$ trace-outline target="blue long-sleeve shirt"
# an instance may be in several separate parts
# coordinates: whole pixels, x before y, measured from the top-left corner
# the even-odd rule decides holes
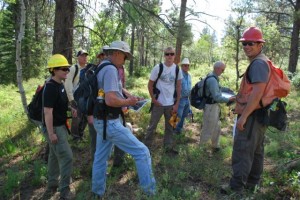
[[[213,72],[209,74],[208,75],[208,76],[212,75],[216,77],[216,78],[211,77],[206,80],[206,89],[205,87],[206,96],[212,97],[215,102],[220,103],[225,103],[229,102],[229,98],[223,97],[221,91],[219,83],[219,79],[217,75]]]
[[[191,82],[191,78],[190,74],[187,73],[183,71],[182,70],[183,78],[181,82],[181,98],[184,98],[189,97],[191,90],[192,87]]]

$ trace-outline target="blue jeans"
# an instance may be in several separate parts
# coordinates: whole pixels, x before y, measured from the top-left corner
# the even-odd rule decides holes
[[[103,196],[105,191],[106,185],[106,180],[107,162],[110,156],[113,145],[115,145],[119,148],[133,157],[135,161],[140,185],[142,189],[146,194],[151,195],[155,194],[156,187],[156,183],[152,171],[151,160],[150,153],[147,147],[134,136],[128,128],[124,127],[119,119],[111,120],[107,120],[106,136],[106,140],[103,140],[103,120],[94,119],[94,126],[97,132],[97,139],[96,150],[94,158],[93,168],[92,175],[92,191],[98,195]]]
[[[190,109],[190,103],[188,98],[181,98],[179,104],[177,112],[177,116],[180,118],[180,122],[178,123],[176,127],[176,131],[177,133],[181,132],[182,129],[184,124],[184,121],[188,114]]]

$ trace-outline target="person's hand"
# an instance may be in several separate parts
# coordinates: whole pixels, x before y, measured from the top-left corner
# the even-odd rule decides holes
[[[172,110],[172,114],[171,112],[172,115],[177,113],[178,107],[180,105],[176,104],[174,106],[173,104]]]
[[[133,106],[134,104],[135,106],[138,101],[138,98],[133,96],[131,96],[126,99],[128,103],[126,104],[131,105]]]
[[[71,107],[71,109],[72,117],[76,118],[77,116],[77,110],[75,108]]]
[[[246,122],[247,118],[246,118],[242,116],[240,117],[239,117],[236,124],[236,128],[240,131],[243,131],[245,129],[244,126]]]
[[[157,106],[162,106],[162,105],[158,100],[154,99],[152,99],[152,103]]]
[[[75,100],[71,100],[69,103],[71,107],[72,108],[77,109],[77,104]]]
[[[93,124],[93,115],[89,115],[87,116],[88,124],[94,125]]]
[[[144,100],[144,97],[137,97],[138,99],[138,101]]]
[[[56,144],[58,141],[57,135],[53,133],[54,134],[49,134],[49,139],[52,144]]]
[[[229,98],[229,102],[232,102],[236,100],[236,96],[233,96]]]

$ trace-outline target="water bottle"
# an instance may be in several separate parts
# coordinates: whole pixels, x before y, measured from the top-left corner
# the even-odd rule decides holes
[[[270,107],[271,112],[272,111],[274,111],[278,110],[277,103],[278,105],[278,99],[276,98],[272,103]]]
[[[94,110],[94,115],[98,116],[103,117],[103,115],[105,108],[105,100],[104,98],[105,94],[103,89],[99,89],[98,92],[98,94],[96,100],[96,104]]]
[[[99,89],[98,91],[97,100],[98,103],[104,103],[104,98],[105,94],[103,89]]]

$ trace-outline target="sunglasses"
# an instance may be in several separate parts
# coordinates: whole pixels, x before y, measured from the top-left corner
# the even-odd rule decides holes
[[[243,47],[244,46],[248,46],[246,45],[250,46],[254,46],[255,43],[258,43],[256,42],[242,42]]]
[[[62,68],[56,68],[57,70],[61,70],[65,72],[69,72],[70,71],[69,67],[66,67]]]
[[[168,56],[174,56],[176,54],[174,53],[166,53],[163,55]]]

